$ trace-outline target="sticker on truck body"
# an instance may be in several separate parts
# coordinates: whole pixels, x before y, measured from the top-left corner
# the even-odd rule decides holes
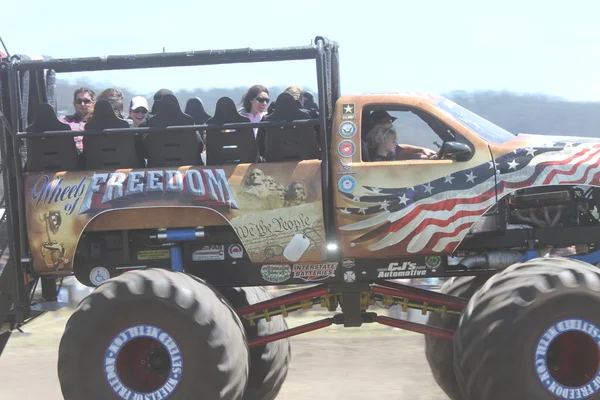
[[[225,259],[225,254],[224,245],[207,245],[193,252],[192,259],[194,261],[216,261]]]

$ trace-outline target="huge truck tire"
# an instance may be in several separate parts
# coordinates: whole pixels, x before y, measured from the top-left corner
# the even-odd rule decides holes
[[[455,372],[459,385],[466,400],[507,400],[600,399],[600,275],[599,269],[580,261],[563,258],[539,258],[527,262],[516,264],[490,278],[472,298],[461,317],[454,341]]]
[[[276,398],[287,376],[291,355],[290,339],[286,338],[250,349],[250,374],[244,400],[272,400]],[[228,288],[223,291],[223,295],[237,308],[259,303],[273,298],[270,293],[262,287],[245,287],[243,288]],[[250,340],[283,331],[287,329],[287,324],[284,317],[280,315],[271,317],[271,321],[259,320],[252,325],[245,319],[241,319],[246,331],[247,340]]]
[[[242,400],[249,373],[249,354],[243,326],[228,301],[202,280],[183,273],[158,269],[128,272],[105,282],[83,300],[68,321],[59,347],[58,374],[64,399],[170,399]]]
[[[453,369],[454,361],[453,341],[429,335],[425,335],[425,353],[433,376],[440,387],[448,396],[451,400],[463,400]],[[455,277],[446,281],[441,287],[440,292],[446,294],[463,298],[468,299],[484,284],[488,277]],[[457,329],[460,315],[447,314],[444,318],[440,313],[431,312],[428,318],[428,325],[454,331]]]

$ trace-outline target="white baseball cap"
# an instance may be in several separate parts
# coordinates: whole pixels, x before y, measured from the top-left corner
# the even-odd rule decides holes
[[[149,106],[147,100],[142,96],[136,96],[131,99],[130,106],[130,110],[135,110],[139,108],[143,108],[147,111],[149,111]]]

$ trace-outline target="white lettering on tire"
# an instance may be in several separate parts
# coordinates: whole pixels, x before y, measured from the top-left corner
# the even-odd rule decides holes
[[[534,370],[541,384],[557,399],[587,399],[594,395],[600,391],[600,368],[596,373],[584,386],[573,387],[562,385],[554,379],[549,370],[547,358],[549,347],[556,338],[563,333],[571,331],[575,331],[584,333],[591,337],[598,344],[600,352],[600,328],[594,324],[586,320],[578,318],[571,318],[558,321],[553,324],[544,331],[537,342],[534,355]]]
[[[152,325],[144,324],[138,324],[127,328],[118,333],[110,343],[105,353],[104,360],[104,371],[107,382],[116,395],[124,400],[168,399],[174,392],[181,380],[183,371],[183,358],[179,346],[170,334],[162,329]],[[171,365],[168,377],[163,385],[152,392],[144,393],[134,391],[124,385],[117,372],[116,365],[116,361],[119,353],[124,346],[130,341],[139,337],[148,337],[156,340],[162,344],[169,354]]]

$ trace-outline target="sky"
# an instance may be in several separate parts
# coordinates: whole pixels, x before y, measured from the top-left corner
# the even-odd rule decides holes
[[[573,101],[600,101],[600,1],[512,0],[490,1],[341,0],[251,1],[225,0],[186,1],[182,0],[131,2],[108,0],[93,2],[62,0],[59,6],[45,0],[27,0],[27,10],[15,6],[17,0],[0,0],[0,35],[11,53],[34,55],[41,54],[59,58],[138,54],[160,52],[238,48],[265,48],[308,45],[317,36],[325,36],[339,44],[342,94],[418,91],[442,94],[457,90],[470,91],[493,90],[552,95]],[[314,61],[291,62],[265,63],[159,69],[59,74],[57,78],[75,81],[81,78],[129,89],[140,94],[153,93],[164,86],[177,91],[182,89],[249,86],[259,84],[282,87],[295,84],[316,89],[316,70]]]

